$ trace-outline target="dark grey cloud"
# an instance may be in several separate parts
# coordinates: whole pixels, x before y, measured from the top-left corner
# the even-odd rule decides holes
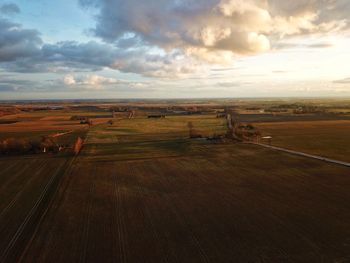
[[[38,31],[34,30],[27,29],[23,29],[20,24],[14,23],[9,21],[5,19],[0,18],[0,62],[4,62],[13,61],[18,58],[31,57],[37,56],[40,51],[39,49],[42,42]]]
[[[116,46],[119,48],[126,49],[132,48],[139,47],[145,44],[139,37],[135,36],[127,36],[125,37],[120,39],[116,42]]]
[[[16,89],[13,85],[5,84],[0,83],[0,92],[11,92],[16,91]]]
[[[47,63],[60,64],[68,66],[66,67],[79,68],[83,68],[87,66],[91,69],[99,70],[103,67],[110,67],[118,56],[119,55],[116,49],[111,46],[105,44],[101,44],[92,41],[87,43],[69,42],[61,42],[54,44],[47,44],[42,47],[40,56],[39,60]]]
[[[172,76],[174,77],[187,74],[193,71],[195,66],[181,58],[179,59],[180,54],[176,52],[172,52],[168,54],[150,54],[147,48],[142,48],[127,50],[119,48],[109,44],[103,44],[91,41],[87,43],[69,42],[62,42],[54,44],[45,44],[38,48],[33,56],[29,57],[17,57],[14,61],[0,64],[0,67],[10,72],[32,73],[39,72],[67,72],[74,71],[78,72],[89,71],[97,71],[106,68],[114,69],[123,72],[141,74],[147,76],[167,77]]]
[[[97,71],[105,68],[109,68],[118,70],[122,72],[142,74],[148,76],[156,76],[160,77],[173,76],[177,76],[192,71],[191,64],[183,59],[178,59],[181,54],[175,51],[167,53],[154,53],[150,52],[150,47],[138,45],[139,41],[138,37],[132,37],[121,39],[116,45],[103,43],[99,43],[92,41],[85,43],[70,41],[61,42],[53,44],[44,44],[38,31],[29,29],[25,29],[19,24],[0,18],[0,68],[6,71],[11,72],[32,73],[41,72]]]
[[[149,47],[141,47],[139,38],[134,36],[124,38],[114,45],[98,43],[93,41],[85,43],[70,41],[61,42],[53,44],[44,44],[38,31],[29,29],[24,29],[20,24],[12,22],[4,18],[0,18],[0,68],[8,72],[34,73],[39,72],[71,72],[96,71],[106,68],[116,69],[122,72],[135,73],[150,76],[155,76],[178,75],[190,71],[188,63],[181,65],[181,60],[175,59],[178,54],[175,51],[168,54],[153,54],[149,52]]]
[[[0,5],[0,14],[7,15],[12,15],[20,13],[20,9],[16,4],[12,3],[6,3],[2,5]]]

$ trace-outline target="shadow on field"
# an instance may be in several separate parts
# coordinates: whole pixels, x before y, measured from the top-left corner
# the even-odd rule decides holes
[[[82,156],[90,158],[106,158],[115,160],[122,159],[139,159],[172,156],[179,156],[188,155],[193,149],[192,145],[200,143],[197,141],[191,140],[186,137],[185,133],[173,132],[175,133],[155,133],[137,136],[138,135],[128,136],[127,138],[122,136],[118,138],[118,142],[108,142],[104,143],[96,142],[98,143],[93,142],[85,144],[81,153]],[[205,140],[201,143],[207,143]]]

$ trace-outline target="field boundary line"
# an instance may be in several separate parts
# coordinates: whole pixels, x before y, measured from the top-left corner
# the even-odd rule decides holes
[[[283,152],[291,154],[305,157],[309,158],[326,162],[339,165],[345,166],[350,168],[350,163],[325,157],[320,156],[306,153],[288,149],[275,146],[258,143],[250,142],[246,142],[244,143],[249,144],[258,145],[267,148],[272,149]]]

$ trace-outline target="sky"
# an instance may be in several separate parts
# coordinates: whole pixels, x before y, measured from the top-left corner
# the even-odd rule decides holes
[[[345,0],[144,0],[0,0],[0,100],[15,99],[88,99],[157,98],[223,98],[262,97],[350,97],[350,1]]]

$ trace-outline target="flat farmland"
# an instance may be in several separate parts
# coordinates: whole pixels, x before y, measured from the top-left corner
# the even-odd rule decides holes
[[[5,261],[38,262],[246,262],[346,262],[350,260],[350,172],[349,168],[269,150],[258,146],[228,142],[212,143],[205,140],[188,140],[187,121],[193,121],[193,126],[204,134],[222,133],[224,125],[223,121],[212,116],[202,116],[196,120],[196,116],[175,116],[171,118],[156,120],[140,118],[115,121],[112,125],[99,125],[90,129],[82,152],[65,171],[50,201],[43,209],[34,231],[29,231],[24,246],[15,242]],[[15,169],[6,161],[1,164],[7,169]],[[21,174],[17,168],[13,174]],[[31,167],[40,166],[29,163]]]
[[[46,217],[22,256],[23,262],[186,262],[237,262],[330,262],[349,259],[350,231],[349,189],[350,185],[349,169],[269,151],[252,145],[228,146],[211,145],[199,147],[203,154],[180,158],[164,158],[135,161],[89,161],[80,158],[63,183]]]
[[[189,134],[188,127],[188,123],[192,123],[194,129],[203,136],[209,136],[215,134],[225,134],[226,130],[226,119],[218,118],[214,115],[184,115],[182,116],[168,116],[163,119],[149,119],[145,116],[141,116],[131,119],[122,118],[114,120],[113,125],[104,125],[96,127],[92,131],[95,133],[90,132],[90,139],[96,140],[97,139],[105,139],[109,142],[110,137],[117,136],[120,142],[146,141],[149,140],[153,141],[160,140],[168,140],[182,138],[187,138]]]
[[[55,192],[56,186],[59,182],[60,178],[64,173],[69,163],[69,158],[53,158],[43,156],[39,157],[1,158],[0,163],[1,168],[0,173],[0,237],[0,262],[11,261],[12,257],[25,248],[26,243],[30,238],[48,204],[51,195]]]
[[[140,117],[133,119],[115,119],[112,125],[105,124],[92,127],[89,131],[84,148],[87,149],[80,154],[88,159],[105,161],[110,160],[128,160],[150,158],[161,158],[175,156],[179,156],[190,153],[194,145],[201,144],[208,144],[205,139],[192,141],[188,139],[189,135],[188,124],[190,121],[196,131],[203,136],[211,136],[215,134],[225,134],[226,130],[226,124],[225,120],[216,118],[215,115],[205,115],[203,116],[173,116],[162,119],[148,119],[145,117]]]
[[[71,120],[71,116],[83,116],[88,117],[92,120],[94,124],[105,123],[110,119],[111,115],[109,112],[98,113],[83,111],[64,111],[66,110],[57,111],[43,110],[45,111],[31,112],[23,112],[16,114],[0,117],[0,140],[11,138],[36,139],[45,136],[51,136],[60,133],[72,132],[76,135],[77,134],[83,136],[87,133],[88,125],[86,124],[81,124],[79,120]],[[100,118],[96,118],[97,115]]]
[[[333,120],[331,121],[309,121],[287,122],[273,122],[257,123],[255,124],[261,131],[264,136],[269,135],[273,137],[272,141],[272,145],[299,151],[311,154],[318,155],[343,161],[350,162],[350,121],[346,120]]]
[[[5,121],[16,121],[11,124],[0,124],[0,132],[6,132],[10,133],[22,131],[25,129],[27,132],[45,130],[60,130],[64,131],[83,127],[83,125],[80,125],[80,121],[71,121],[70,117],[76,114],[75,113],[71,113],[47,111],[40,112],[30,112],[11,115],[0,118],[0,120]]]

